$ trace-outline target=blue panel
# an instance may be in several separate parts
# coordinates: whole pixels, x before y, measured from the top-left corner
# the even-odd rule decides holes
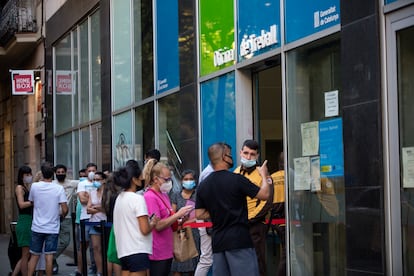
[[[331,120],[319,121],[320,156],[321,178],[322,177],[344,176],[344,166],[343,143],[342,118],[336,118]]]
[[[286,42],[288,43],[305,37],[333,26],[340,24],[340,7],[339,0],[321,0],[317,1],[301,0],[285,0],[285,16]]]
[[[178,41],[179,37],[178,32],[178,0],[157,0],[156,3],[156,48],[157,64],[156,89],[157,93],[161,93],[165,91],[170,90],[179,86],[179,48]]]
[[[234,73],[230,73],[201,84],[201,126],[202,130],[201,134],[202,140],[201,144],[202,146],[202,159],[203,169],[209,162],[207,151],[210,145],[217,142],[225,142],[231,146],[232,146],[232,153],[233,157],[236,156],[236,126],[235,103],[235,84]]]
[[[256,1],[244,0],[238,0],[238,33],[239,61],[252,57],[276,48],[280,46],[280,4],[279,0],[260,0]]]

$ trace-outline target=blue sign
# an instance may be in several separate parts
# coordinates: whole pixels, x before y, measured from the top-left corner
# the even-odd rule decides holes
[[[286,42],[289,43],[313,34],[336,25],[340,24],[340,0],[321,0],[317,1],[301,0],[285,0],[285,20]]]
[[[238,60],[241,61],[252,57],[276,48],[280,46],[280,4],[279,0],[259,0],[254,2],[247,0],[238,0],[238,50],[239,55]]]
[[[231,146],[232,146],[232,155],[235,156],[236,152],[236,132],[235,97],[235,80],[234,73],[230,73],[201,84],[201,110],[200,115],[201,113],[202,160],[203,168],[209,163],[208,154],[208,147],[214,143],[219,142],[225,142]]]
[[[336,118],[331,120],[321,121],[319,123],[320,159],[321,177],[344,176],[344,166],[343,143],[342,118]]]
[[[178,29],[178,0],[156,0],[156,12],[157,16],[156,27],[156,56],[157,60],[156,81],[156,89],[157,93],[160,93],[179,87],[179,47],[178,42],[179,38]]]

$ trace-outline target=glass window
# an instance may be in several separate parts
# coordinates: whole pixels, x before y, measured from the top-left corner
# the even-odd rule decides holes
[[[174,175],[179,179],[181,172],[185,169],[191,169],[198,171],[198,133],[196,94],[194,86],[190,86],[178,93],[170,95],[159,100],[159,113],[158,117],[159,129],[159,149],[162,155],[162,158],[166,160],[174,172]]]
[[[345,267],[345,223],[344,219],[345,205],[343,161],[342,122],[341,117],[325,118],[325,93],[331,91],[340,91],[340,49],[338,41],[333,42],[322,40],[289,52],[287,56],[287,91],[288,169],[289,218],[291,222],[290,227],[290,249],[291,269],[292,275],[344,275]],[[336,154],[330,157],[332,162],[338,162],[342,164],[342,170],[331,167],[324,167],[322,163],[326,161],[326,152],[334,147]],[[302,135],[307,128],[307,136]]]
[[[113,137],[112,139],[113,143],[114,169],[116,169],[122,166],[125,166],[126,162],[131,159],[135,159],[134,148],[132,142],[132,117],[131,112],[126,112],[119,115],[114,116],[113,121]]]
[[[80,86],[80,118],[81,123],[85,123],[85,122],[89,121],[89,58],[88,27],[88,21],[85,21],[80,25],[79,30],[79,38],[80,42],[79,48],[80,66],[79,70]]]
[[[223,141],[232,146],[232,155],[236,157],[236,123],[235,100],[235,78],[233,72],[206,82],[201,85],[201,113],[202,153],[202,159],[203,169],[209,162],[207,151],[209,146],[214,143]]]
[[[78,83],[79,75],[78,69],[79,71],[78,60],[79,55],[78,40],[78,34],[77,30],[72,32],[73,44],[72,56],[73,64],[73,84],[72,88],[74,93],[73,97],[74,111],[74,125],[78,125],[79,123],[79,102],[80,100]]]
[[[73,161],[73,179],[78,179],[78,171],[82,168],[83,168],[82,166],[87,164],[80,164],[79,155],[80,157],[79,136],[79,131],[74,131],[73,134]]]
[[[146,104],[137,108],[135,114],[135,148],[137,160],[139,162],[143,165],[143,157],[146,151],[155,148],[154,125],[154,103],[152,102],[147,104]]]
[[[131,48],[132,44],[131,37],[131,5],[130,0],[117,0],[119,1],[113,2],[111,15],[113,13],[112,20],[112,72],[111,76],[113,89],[112,92],[112,101],[114,110],[127,106],[131,104],[131,85],[132,81],[131,68],[132,64]],[[141,47],[137,45],[137,49]]]
[[[414,51],[413,47],[414,43],[414,27],[410,27],[397,32],[397,62],[398,102],[399,130],[401,165],[401,215],[403,247],[403,255],[404,275],[414,275],[414,241],[413,237],[414,229],[414,214],[413,210],[414,204],[414,191],[413,187],[414,183],[413,179],[409,177],[410,172],[410,162],[412,162],[414,154],[414,125],[411,118],[414,118],[414,109],[412,108],[414,104]]]
[[[69,173],[73,171],[72,146],[72,133],[69,133],[64,135],[60,136],[56,139],[56,146],[59,150],[58,154],[56,154],[55,164],[61,164],[65,165],[68,169]],[[72,178],[72,175],[68,175],[68,177]]]
[[[58,132],[70,128],[72,125],[72,109],[71,94],[59,93],[55,92],[55,106],[56,114],[55,123],[56,127],[55,131]],[[68,35],[60,41],[55,47],[55,54],[56,72],[70,72],[71,68],[71,57],[67,53],[71,53],[71,42],[70,35]],[[53,91],[57,91],[56,87]],[[55,74],[56,76],[61,74]]]
[[[91,138],[90,131],[89,127],[85,127],[87,128],[82,128],[80,132],[81,137],[80,138],[80,143],[81,165],[83,167],[84,167],[89,163],[94,161],[92,160],[91,159]]]
[[[91,76],[90,80],[91,84],[92,92],[91,106],[92,110],[92,119],[99,119],[101,116],[101,77],[100,79],[101,72],[100,67],[101,63],[100,48],[100,26],[99,22],[100,18],[99,15],[99,11],[94,13],[91,17],[91,35],[90,33],[91,39]]]
[[[151,0],[134,0],[134,67],[135,89],[135,102],[144,99],[153,95],[154,86],[153,82],[154,78],[153,65],[153,25],[152,14],[153,12]]]

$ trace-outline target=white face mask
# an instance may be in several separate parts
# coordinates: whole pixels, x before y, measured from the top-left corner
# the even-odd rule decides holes
[[[166,182],[162,184],[161,183],[160,190],[163,193],[169,193],[172,188],[172,181],[170,180]]]
[[[88,175],[88,179],[91,181],[95,180],[94,179],[95,173],[93,172],[89,172]]]
[[[23,182],[27,184],[31,184],[32,183],[33,177],[31,176],[24,176],[23,181]]]

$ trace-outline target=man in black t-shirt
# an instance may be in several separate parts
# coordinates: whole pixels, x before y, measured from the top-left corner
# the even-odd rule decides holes
[[[213,275],[259,275],[256,253],[249,232],[247,210],[246,196],[263,200],[267,200],[270,195],[270,186],[267,181],[268,176],[267,161],[258,169],[262,178],[262,184],[260,188],[255,185],[246,178],[240,175],[228,171],[233,165],[230,146],[224,143],[216,143],[209,147],[208,154],[211,164],[214,170],[198,187],[196,205],[196,213],[197,219],[207,219],[211,217],[213,224],[212,244],[213,254]]]

